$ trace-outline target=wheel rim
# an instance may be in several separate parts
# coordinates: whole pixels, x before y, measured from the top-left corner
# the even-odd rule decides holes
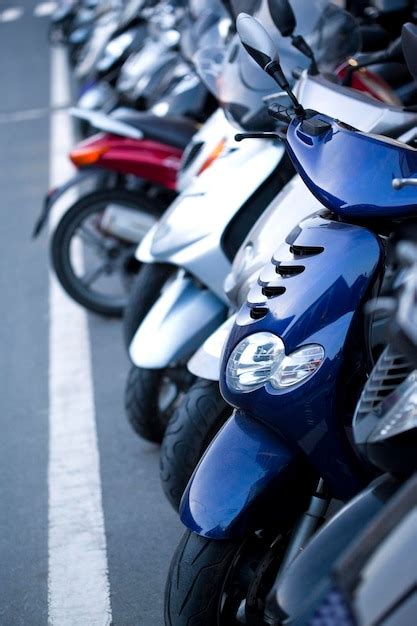
[[[274,538],[265,536],[261,533],[256,533],[244,542],[236,554],[230,567],[222,589],[217,618],[217,626],[238,626],[244,624],[248,626],[261,626],[265,624],[263,617],[266,597],[276,577],[287,543],[287,535],[280,535]]]
[[[132,279],[140,264],[135,261],[134,254],[137,244],[119,238],[104,231],[101,227],[101,223],[107,203],[100,203],[81,213],[78,220],[74,221],[66,234],[64,245],[69,265],[68,270],[72,278],[77,284],[77,289],[86,297],[102,304],[122,308],[126,305]],[[116,201],[125,210],[130,210],[150,217],[149,212],[140,210],[122,201]],[[145,235],[149,227],[144,225],[141,239]]]

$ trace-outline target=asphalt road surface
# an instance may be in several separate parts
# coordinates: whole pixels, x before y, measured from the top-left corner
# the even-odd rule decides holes
[[[159,626],[163,624],[163,590],[168,564],[182,530],[178,519],[164,499],[159,484],[158,449],[135,438],[126,422],[123,409],[123,391],[128,365],[122,345],[120,323],[88,314],[88,334],[78,338],[79,326],[67,328],[72,343],[88,341],[84,349],[91,364],[91,388],[94,405],[89,414],[93,436],[89,442],[98,449],[97,463],[90,468],[93,476],[76,478],[86,481],[86,492],[95,494],[98,519],[99,555],[101,580],[96,580],[94,573],[85,577],[90,590],[77,602],[74,597],[77,581],[71,580],[71,567],[51,539],[51,526],[57,516],[65,517],[67,526],[60,526],[61,540],[78,532],[71,525],[73,501],[64,497],[62,510],[56,510],[55,491],[71,481],[71,476],[60,475],[58,487],[52,465],[59,451],[64,468],[75,464],[72,448],[64,438],[61,450],[50,450],[58,438],[51,436],[51,359],[58,360],[64,373],[68,358],[66,346],[57,344],[51,350],[51,279],[49,273],[47,232],[37,241],[31,241],[31,231],[51,179],[54,155],[51,151],[51,51],[47,43],[48,13],[51,3],[18,0],[0,5],[0,159],[1,255],[0,394],[2,410],[0,416],[0,625],[34,625],[49,623],[83,625],[103,624]],[[68,558],[79,564],[81,574],[94,560],[87,536],[86,543],[72,542]],[[77,413],[77,389],[73,389],[75,401],[67,395],[66,406],[74,407],[74,420],[83,421]],[[108,596],[108,607],[102,612],[103,594]],[[51,566],[59,570],[59,575],[51,574]]]

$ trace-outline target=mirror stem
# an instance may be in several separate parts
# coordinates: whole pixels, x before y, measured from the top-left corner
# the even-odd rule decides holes
[[[289,84],[281,67],[280,64],[275,61],[272,61],[265,66],[265,70],[289,96],[294,106],[294,110],[296,117],[300,118],[304,118],[305,114],[304,108],[302,106],[298,101],[291,89]]]
[[[300,52],[310,60],[310,67],[308,71],[310,75],[318,75],[319,73],[318,67],[316,61],[314,54],[311,48],[307,43],[303,37],[299,35],[291,37],[292,45]]]

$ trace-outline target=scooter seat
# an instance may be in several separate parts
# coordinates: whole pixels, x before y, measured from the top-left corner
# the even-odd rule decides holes
[[[115,119],[133,127],[142,132],[146,138],[158,141],[180,149],[184,149],[198,129],[197,123],[182,117],[160,117],[152,113],[146,112],[140,112],[126,108],[118,108],[110,115]]]

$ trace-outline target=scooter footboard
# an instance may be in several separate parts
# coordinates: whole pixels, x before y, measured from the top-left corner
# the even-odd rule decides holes
[[[132,362],[138,367],[150,369],[162,369],[172,364],[187,359],[224,319],[226,315],[226,308],[219,298],[210,291],[196,284],[192,278],[180,274],[164,291],[150,310],[138,329],[130,345],[129,351]]]
[[[228,539],[243,536],[248,529],[268,526],[277,522],[284,523],[292,521],[294,517],[305,505],[312,488],[304,459],[291,450],[280,437],[269,428],[241,411],[236,411],[213,441],[194,472],[181,501],[180,514],[182,522],[192,531],[202,536],[215,539]]]

